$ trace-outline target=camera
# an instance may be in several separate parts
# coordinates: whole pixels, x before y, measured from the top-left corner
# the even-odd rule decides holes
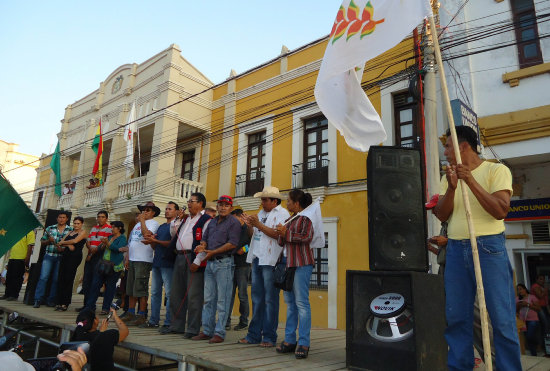
[[[120,309],[120,306],[118,304],[114,303],[112,303],[110,307],[116,311],[116,310]],[[113,313],[111,310],[107,316],[107,322],[112,317]]]

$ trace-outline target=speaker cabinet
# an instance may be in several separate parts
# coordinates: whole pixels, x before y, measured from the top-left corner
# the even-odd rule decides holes
[[[40,275],[42,263],[34,263],[30,265],[29,273],[27,283],[24,296],[24,303],[28,305],[34,305],[34,296],[36,288]]]
[[[367,162],[368,208],[369,232],[369,264],[371,270],[395,271],[410,270],[428,272],[427,232],[426,217],[424,206],[425,200],[420,151],[408,148],[372,146],[369,151]]]
[[[446,324],[444,306],[444,285],[442,276],[418,272],[373,272],[348,270],[346,285],[346,366],[353,370],[391,371],[422,370],[447,370],[447,345],[443,335]],[[394,306],[395,298],[402,298],[402,308]],[[380,301],[381,296],[384,300]]]

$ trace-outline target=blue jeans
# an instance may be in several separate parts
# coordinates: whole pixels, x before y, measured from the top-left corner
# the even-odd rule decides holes
[[[87,297],[87,301],[85,302],[85,306],[91,309],[96,310],[96,303],[100,293],[101,288],[105,283],[105,289],[102,306],[102,310],[107,312],[110,310],[110,306],[114,298],[116,290],[116,284],[122,272],[115,272],[111,275],[107,276],[102,275],[95,272],[93,278]]]
[[[61,256],[53,256],[45,254],[43,259],[39,281],[36,288],[35,295],[35,301],[43,302],[44,297],[48,280],[51,275],[51,282],[49,295],[47,303],[55,303],[56,299],[59,268],[61,260]]]
[[[300,267],[296,267],[292,291],[288,292],[284,290],[284,299],[287,306],[287,317],[285,329],[285,342],[289,344],[296,344],[296,329],[298,329],[299,335],[297,344],[309,347],[310,345],[311,317],[311,309],[309,301],[309,286],[313,268],[313,264]]]
[[[208,336],[217,335],[225,339],[225,327],[227,318],[230,314],[230,306],[233,281],[233,272],[234,268],[232,255],[218,260],[214,258],[208,261],[204,276],[204,302],[202,314],[203,333]],[[218,318],[216,322],[216,310],[218,315]]]
[[[525,334],[526,342],[528,346],[531,356],[537,356],[538,337],[539,337],[538,331],[539,327],[539,321],[525,321],[526,325],[526,330]]]
[[[149,321],[152,324],[159,324],[160,318],[160,313],[162,298],[162,288],[164,284],[166,302],[166,317],[164,323],[165,326],[169,326],[171,322],[170,319],[170,298],[171,286],[173,271],[173,267],[153,267],[152,270],[151,297],[151,315]]]
[[[273,267],[268,265],[266,266],[259,266],[258,258],[254,258],[252,262],[252,282],[251,293],[253,314],[250,323],[246,340],[250,343],[256,344],[262,342],[276,344],[277,338],[277,333],[279,309],[279,289],[274,286],[273,271]]]
[[[493,328],[496,364],[496,368],[500,370],[521,370],[519,341],[516,328],[515,309],[515,296],[513,286],[512,270],[505,247],[505,237],[503,233],[496,235],[482,236],[477,238],[478,248],[487,308]],[[446,310],[447,327],[445,331],[445,337],[449,346],[448,361],[449,370],[472,370],[474,366],[473,341],[473,305],[476,292],[476,282],[470,240],[456,240],[448,239],[445,272]]]

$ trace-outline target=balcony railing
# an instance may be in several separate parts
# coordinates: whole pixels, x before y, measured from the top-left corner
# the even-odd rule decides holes
[[[180,179],[175,179],[174,188],[174,195],[185,200],[189,199],[192,193],[196,193],[198,192],[203,193],[204,184],[186,179]]]
[[[235,185],[235,197],[241,197],[250,196],[257,192],[259,192],[264,188],[264,184],[265,170],[258,170],[260,171],[255,171],[250,174],[241,174],[236,176]]]
[[[71,205],[73,193],[68,193],[70,194],[65,194],[60,197],[58,203],[58,209],[67,210],[71,209]]]
[[[296,164],[292,166],[292,188],[309,188],[319,186],[326,186],[328,183],[328,173],[329,159],[322,159],[320,160],[316,160],[305,163],[306,169],[304,172],[304,163]]]
[[[84,201],[84,206],[90,206],[100,204],[102,200],[103,192],[103,186],[93,188],[85,190]]]
[[[126,198],[128,199],[138,195],[142,194],[145,188],[146,180],[146,175],[141,177],[135,178],[125,182],[119,184],[118,189],[118,198],[121,199]]]

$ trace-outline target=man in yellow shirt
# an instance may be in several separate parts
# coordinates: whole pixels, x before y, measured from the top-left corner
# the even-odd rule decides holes
[[[448,239],[445,271],[446,311],[447,326],[445,336],[449,346],[448,361],[449,370],[472,370],[474,366],[473,341],[473,310],[476,293],[476,282],[469,233],[462,196],[461,186],[467,186],[478,249],[487,307],[493,327],[496,367],[500,370],[521,370],[519,341],[516,328],[515,313],[515,298],[511,265],[506,251],[503,220],[508,212],[512,190],[512,175],[505,165],[482,160],[477,153],[477,136],[474,130],[464,125],[456,128],[462,164],[457,166],[449,130],[445,147],[445,155],[450,165],[441,183],[440,198],[433,212],[442,221],[448,221]]]
[[[23,283],[25,271],[29,264],[30,259],[35,241],[35,235],[33,230],[32,230],[10,249],[10,257],[7,268],[6,283],[6,288],[4,296],[0,297],[0,299],[5,299],[8,301],[13,301],[17,300]]]

